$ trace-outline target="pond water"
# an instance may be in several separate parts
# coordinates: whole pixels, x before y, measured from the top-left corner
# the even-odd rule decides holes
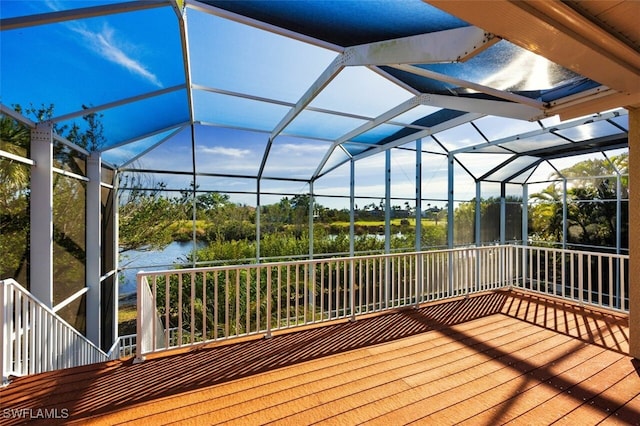
[[[136,273],[140,270],[145,270],[149,271],[165,269],[171,269],[176,264],[183,264],[187,262],[187,257],[194,247],[193,241],[187,242],[172,242],[162,250],[157,251],[153,250],[132,250],[122,253],[119,260],[120,268],[125,269],[120,273],[119,294],[123,296],[136,293]],[[379,239],[384,240],[385,236],[381,235],[372,234],[368,235]],[[206,247],[206,243],[200,242],[196,245],[200,248]],[[397,236],[403,235],[398,232]]]
[[[164,269],[170,269],[176,264],[181,264],[187,262],[187,255],[193,250],[194,244],[191,240],[190,242],[172,242],[162,250],[158,251],[152,250],[132,250],[122,253],[119,261],[120,267],[124,269],[121,273],[120,277],[119,290],[120,295],[126,295],[136,292],[136,273],[140,270],[145,270],[150,271]],[[205,243],[198,243],[198,247],[204,247]]]

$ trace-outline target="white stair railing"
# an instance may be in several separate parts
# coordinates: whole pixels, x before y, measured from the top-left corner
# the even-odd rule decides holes
[[[114,357],[104,352],[76,330],[53,311],[32,295],[13,279],[0,280],[0,319],[2,323],[0,330],[0,342],[1,346],[0,361],[2,369],[2,383],[6,384],[11,376],[18,376],[89,364],[108,360]]]

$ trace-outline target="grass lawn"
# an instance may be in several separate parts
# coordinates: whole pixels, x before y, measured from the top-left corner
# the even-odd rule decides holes
[[[136,325],[137,309],[135,304],[120,306],[118,312],[118,332],[120,336],[130,334],[134,334],[136,330]]]
[[[355,221],[355,225],[370,227],[380,226],[384,226],[385,223],[384,220],[359,220]],[[446,220],[441,220],[436,224],[435,220],[427,219],[422,219],[422,226],[434,226],[438,225],[443,226],[446,224]],[[332,225],[343,226],[349,228],[350,223],[345,221],[341,222],[332,222]],[[397,219],[391,219],[391,225],[397,226],[401,226],[401,222],[403,219],[395,218]],[[415,226],[415,219],[409,218],[404,220],[408,221],[410,226]]]

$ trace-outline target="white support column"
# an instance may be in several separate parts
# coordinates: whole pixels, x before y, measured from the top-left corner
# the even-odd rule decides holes
[[[415,222],[415,248],[416,252],[422,252],[422,163],[422,139],[416,139],[416,156],[415,160],[416,164],[415,179],[415,204],[414,208]],[[419,253],[416,258],[415,279],[415,307],[417,308],[422,300],[424,293],[423,257],[422,253]]]
[[[454,249],[454,154],[448,154],[448,180],[447,184],[448,192],[447,215],[447,228],[448,230],[447,235],[448,249]],[[448,296],[454,296],[454,279],[453,252],[448,252]]]
[[[528,183],[523,184],[522,203],[522,245],[527,247],[528,243]],[[528,258],[524,249],[523,248],[521,262],[519,258],[521,266],[521,271],[522,279],[521,284],[525,284],[527,280],[528,266]],[[519,250],[515,252],[519,254]]]
[[[451,153],[448,156],[448,195],[447,222],[447,226],[448,230],[447,235],[448,248],[450,249],[454,247],[454,157]]]
[[[390,241],[391,237],[391,229],[390,225],[391,219],[391,151],[386,149],[385,154],[385,221],[385,253],[390,253],[391,249]]]
[[[562,211],[563,216],[562,225],[562,248],[565,249],[567,248],[568,224],[567,223],[568,214],[567,195],[567,189],[568,187],[566,178],[563,178],[562,206],[563,210]]]
[[[86,190],[86,286],[88,290],[86,297],[86,328],[87,338],[97,346],[101,347],[101,287],[100,283],[101,271],[101,251],[102,243],[101,208],[101,154],[94,151],[88,158],[87,165],[87,174],[89,179]]]
[[[475,219],[475,243],[476,247],[482,246],[481,223],[481,194],[482,196],[481,189],[481,181],[476,181]]]
[[[350,225],[349,229],[350,239],[349,237],[350,244],[349,248],[350,252],[350,256],[354,256],[355,252],[355,241],[354,243],[355,235],[355,161],[351,158],[350,165]]]
[[[196,154],[197,150],[196,148],[195,127],[192,123],[190,127],[192,162],[192,176],[193,180],[192,197],[192,242],[193,246],[192,263],[192,267],[195,268],[197,263],[197,247],[198,242],[197,237],[197,222],[198,216],[197,209],[198,205],[197,200],[197,190],[198,186],[197,182],[196,165]],[[193,118],[193,113],[191,115]]]
[[[528,243],[528,183],[523,184],[522,197],[522,245],[526,246]]]
[[[390,239],[390,234],[391,198],[391,151],[386,149],[385,154],[385,206],[384,210],[385,224],[385,253],[389,254],[391,250]],[[386,308],[392,305],[392,283],[391,262],[390,257],[385,257],[385,287],[384,306]]]
[[[416,222],[415,227],[415,251],[422,251],[421,239],[422,233],[422,202],[421,204],[422,196],[422,139],[418,139],[416,142],[416,156],[415,163],[416,161],[415,184],[415,218]]]
[[[119,272],[118,274],[119,266],[119,211],[120,201],[119,187],[120,177],[118,171],[116,170],[114,175],[113,182],[114,186],[113,191],[113,222],[113,234],[115,240],[113,246],[113,255],[114,262],[113,267],[115,271],[114,284],[113,310],[115,318],[112,322],[112,334],[116,339],[119,335],[118,323],[117,318],[119,310]]]
[[[310,182],[309,185],[310,186],[309,191],[309,203],[308,207],[309,211],[308,214],[309,228],[308,233],[309,231],[309,259],[313,259],[314,253],[314,207],[315,209],[314,197],[313,182]]]
[[[39,123],[31,133],[31,155],[35,163],[31,171],[30,214],[30,290],[33,295],[49,307],[53,307],[53,129],[51,123]]]
[[[500,244],[503,245],[506,243],[506,184],[503,182],[501,182],[500,208]]]
[[[255,223],[256,229],[256,262],[260,264],[260,256],[261,234],[261,206],[260,183],[260,179],[258,178],[257,182],[256,205],[257,203],[256,210],[256,225]]]
[[[622,215],[622,199],[621,188],[622,184],[620,171],[616,170],[616,254],[621,254],[622,239],[621,241]]]

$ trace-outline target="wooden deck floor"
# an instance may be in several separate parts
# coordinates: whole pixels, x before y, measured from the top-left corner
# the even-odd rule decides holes
[[[7,417],[8,409],[55,410],[70,417],[60,422],[103,424],[270,424],[304,425],[315,423],[346,425],[366,423],[385,425],[414,424],[443,424],[495,425],[507,423],[528,425],[640,424],[640,363],[628,357],[628,318],[516,291],[502,291],[449,302],[296,332],[232,344],[219,345],[151,359],[137,365],[125,360],[19,378],[0,391],[0,422],[16,424],[25,419]]]

